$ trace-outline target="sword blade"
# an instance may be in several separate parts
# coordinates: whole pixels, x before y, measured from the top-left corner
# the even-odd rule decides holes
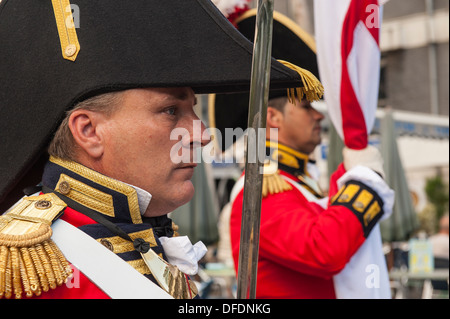
[[[242,218],[240,247],[238,268],[237,297],[241,299],[247,299],[247,294],[251,300],[256,297],[256,285],[259,242],[260,218],[261,209],[264,156],[258,156],[263,149],[265,155],[265,134],[271,63],[273,15],[273,0],[259,0],[257,10],[251,80],[248,125],[249,129],[245,169],[244,196]],[[250,161],[254,157],[257,161]],[[253,150],[257,154],[251,154]],[[263,136],[259,135],[264,132]]]
[[[142,258],[149,268],[153,276],[157,281],[160,286],[167,292],[169,293],[169,282],[167,274],[169,273],[170,269],[168,264],[161,258],[151,249],[145,253],[141,253]]]

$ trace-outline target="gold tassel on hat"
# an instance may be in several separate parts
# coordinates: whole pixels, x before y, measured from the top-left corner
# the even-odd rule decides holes
[[[51,238],[52,232],[50,224],[61,212],[67,205],[52,193],[43,195],[26,197],[8,212],[0,217],[0,298],[9,298],[14,297],[19,300],[24,293],[26,297],[38,296],[42,293],[61,285],[66,282],[71,275],[72,271],[68,262]]]
[[[296,88],[292,88],[288,89],[288,98],[290,103],[295,104],[295,99],[296,95],[300,102],[306,94],[307,101],[313,102],[321,99],[324,93],[324,87],[316,77],[310,71],[301,68],[289,62],[282,60],[277,61],[295,71],[301,76],[303,87]]]

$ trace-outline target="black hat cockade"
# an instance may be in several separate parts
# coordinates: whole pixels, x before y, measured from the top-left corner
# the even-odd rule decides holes
[[[13,189],[22,189],[21,182],[33,172],[36,180],[27,180],[26,185],[39,182],[41,170],[37,169],[41,157],[47,159],[45,150],[53,134],[67,111],[79,101],[101,93],[140,87],[192,87],[196,93],[224,93],[249,91],[250,85],[253,46],[220,12],[210,0],[135,0],[131,1],[115,0],[78,0],[72,3],[67,0],[2,0],[0,7],[0,204],[14,193]],[[272,59],[271,88],[275,89],[303,87],[299,73]]]
[[[292,100],[295,95],[300,98],[306,97],[309,101],[319,100],[323,94],[323,88],[318,80],[319,76],[316,54],[316,45],[313,37],[301,28],[289,18],[280,13],[275,11],[273,15],[273,24],[272,57],[293,69],[298,70],[302,77],[303,84],[301,89],[296,92],[292,90],[271,90],[269,94],[269,99],[283,96],[287,96]],[[209,125],[218,130],[221,134],[222,140],[215,138],[217,149],[224,151],[231,147],[234,140],[225,140],[225,129],[232,129],[241,128],[244,132],[248,125],[249,94],[245,92],[234,94],[209,94]],[[254,38],[256,18],[256,9],[251,9],[242,14],[234,23],[239,31],[250,40]]]

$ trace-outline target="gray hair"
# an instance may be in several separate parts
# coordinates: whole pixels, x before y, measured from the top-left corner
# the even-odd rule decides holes
[[[66,160],[76,160],[76,152],[78,147],[75,141],[68,125],[71,114],[76,110],[82,109],[102,113],[109,116],[115,111],[122,100],[122,92],[111,92],[98,95],[82,101],[77,104],[70,110],[66,112],[66,115],[56,132],[49,146],[48,151],[49,155]]]

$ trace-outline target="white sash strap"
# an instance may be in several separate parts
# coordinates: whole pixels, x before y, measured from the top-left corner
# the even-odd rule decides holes
[[[113,299],[171,299],[172,297],[150,280],[146,278],[118,256],[104,247],[94,239],[77,228],[62,220],[57,220],[52,226],[53,233],[52,238],[67,259],[79,270],[85,275],[109,296]]]
[[[294,180],[284,175],[281,175],[283,179],[287,181],[301,192],[306,199],[311,202],[314,202],[325,208],[328,198],[319,199],[300,184]],[[240,192],[244,186],[244,176],[241,176],[235,184],[231,192],[230,197],[230,202],[232,203]]]
[[[306,199],[310,202],[314,202],[320,205],[322,208],[326,208],[326,204],[328,200],[328,198],[327,197],[323,198],[318,198],[304,187],[300,184],[294,180],[284,175],[282,175],[283,178],[300,191]]]

